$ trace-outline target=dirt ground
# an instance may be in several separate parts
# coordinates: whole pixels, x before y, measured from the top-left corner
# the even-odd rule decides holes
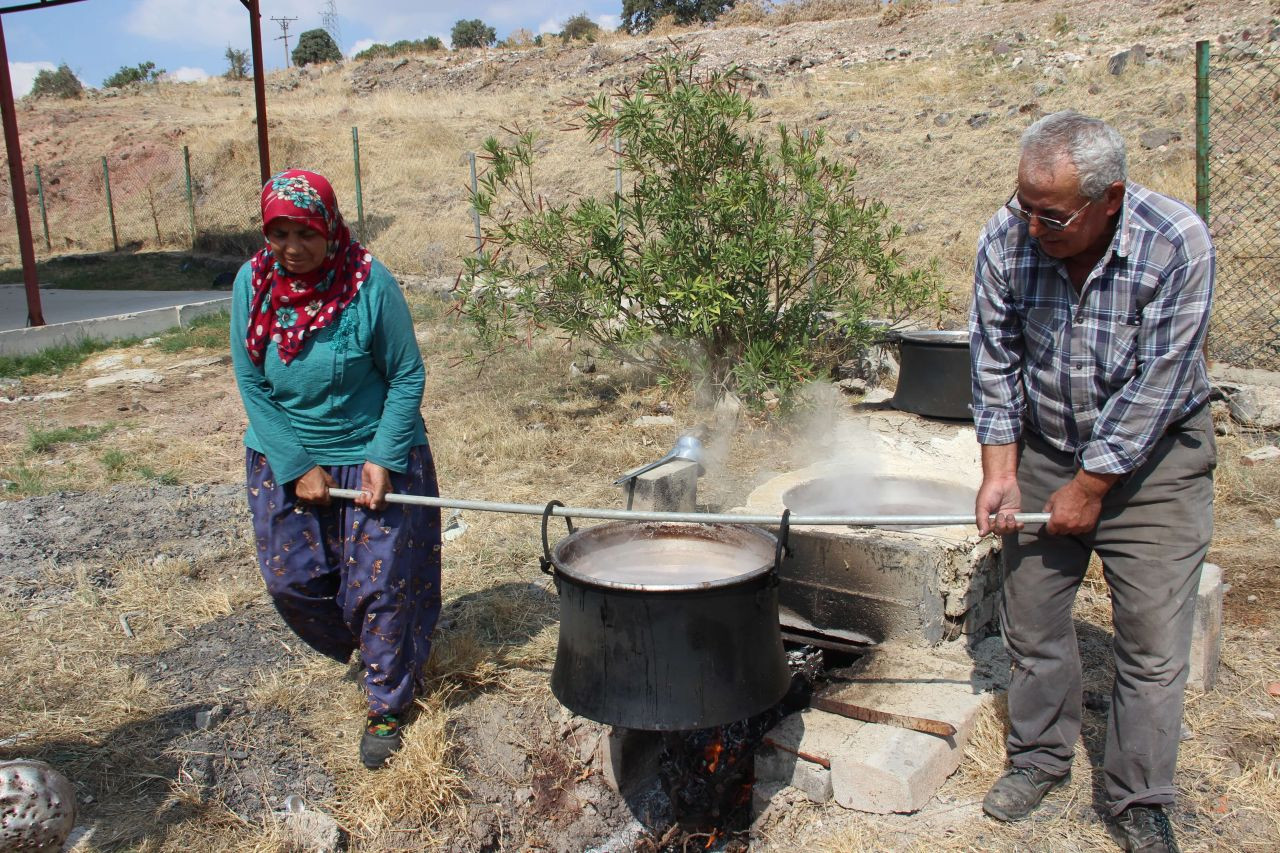
[[[661,848],[670,808],[653,788],[624,801],[604,783],[594,749],[602,728],[564,712],[547,689],[557,638],[558,599],[539,569],[536,520],[466,511],[445,552],[445,601],[428,683],[400,758],[375,775],[355,760],[363,702],[349,669],[308,652],[275,615],[253,562],[243,484],[243,413],[221,345],[176,351],[143,343],[102,353],[60,373],[0,380],[0,669],[0,757],[45,759],[74,780],[80,806],[78,851],[293,850],[277,814],[290,794],[334,818],[350,851],[451,850],[650,851]],[[1191,191],[1190,45],[1197,37],[1219,40],[1272,20],[1274,3],[1068,0],[1060,4],[962,1],[882,27],[876,16],[675,34],[714,61],[750,57],[771,118],[824,127],[864,174],[863,191],[889,199],[909,227],[908,250],[940,258],[948,280],[964,282],[978,226],[1009,193],[1008,153],[1032,110],[1073,106],[1112,117],[1129,137],[1163,123],[1186,131],[1180,143],[1130,152],[1138,179],[1187,198]],[[613,478],[664,453],[682,429],[711,423],[691,406],[691,392],[602,361],[594,374],[570,372],[583,355],[550,338],[479,367],[458,361],[464,339],[441,296],[448,280],[410,290],[429,375],[424,411],[445,495],[532,504],[622,505]],[[389,182],[368,198],[396,198],[404,239],[373,245],[396,271],[453,272],[470,233],[459,154],[514,117],[553,129],[564,122],[554,98],[612,87],[650,48],[623,40],[561,51],[451,55],[436,65],[376,61],[315,78],[272,80],[273,134],[283,157],[328,148],[286,135],[322,101],[349,122],[373,127],[370,162],[400,167],[405,150],[425,172],[384,173],[427,195],[402,201]],[[1280,465],[1242,466],[1240,456],[1278,437],[1239,429],[1222,413],[1213,560],[1229,582],[1218,689],[1188,696],[1175,817],[1184,850],[1280,851],[1280,703],[1266,688],[1280,679]],[[776,795],[749,839],[758,851],[1112,850],[1100,819],[1096,770],[1106,717],[1110,638],[1105,584],[1093,576],[1080,593],[1076,621],[1088,675],[1085,729],[1072,783],[1028,823],[1004,826],[980,815],[981,794],[1001,770],[1003,726],[999,707],[983,719],[960,769],[917,815],[876,817],[811,803],[789,789]],[[236,153],[223,170],[253,176],[249,93],[243,84],[218,83],[77,102],[25,104],[19,119],[34,162],[97,162],[104,142],[140,161],[157,143]],[[812,463],[806,420],[779,423],[749,415],[713,436],[719,452],[698,487],[701,507],[731,508],[768,476]],[[552,191],[581,187],[581,160],[553,133]],[[1119,79],[1106,72],[1106,56],[1142,40],[1159,61]],[[88,384],[127,368],[155,371],[151,381]],[[641,415],[672,415],[671,425],[633,426]],[[332,150],[349,150],[344,128]]]
[[[0,636],[13,665],[0,674],[7,709],[0,724],[0,758],[35,757],[52,763],[75,781],[81,805],[79,850],[178,850],[198,840],[211,850],[290,849],[276,815],[289,794],[335,817],[351,850],[655,850],[670,821],[669,806],[656,788],[624,801],[603,782],[596,750],[602,727],[568,714],[547,690],[556,637],[557,599],[537,566],[537,523],[527,518],[464,512],[465,532],[445,547],[446,600],[429,681],[402,759],[378,775],[359,769],[355,755],[362,701],[350,671],[304,649],[273,612],[254,567],[241,480],[243,417],[224,356],[214,349],[167,353],[143,344],[92,357],[77,369],[9,384],[0,433],[0,475],[14,483],[0,519]],[[617,505],[621,498],[608,484],[617,473],[661,454],[680,429],[700,422],[684,392],[611,367],[570,380],[571,352],[551,342],[480,371],[451,359],[459,333],[433,289],[413,295],[431,371],[425,411],[447,495],[535,503],[566,494],[581,505]],[[1269,850],[1280,835],[1280,708],[1265,687],[1280,677],[1280,619],[1276,618],[1277,470],[1238,465],[1238,455],[1275,438],[1236,432],[1222,437],[1217,537],[1211,554],[1230,582],[1219,687],[1212,694],[1189,696],[1177,817],[1185,850]],[[1081,593],[1077,623],[1090,680],[1085,735],[1072,788],[1027,825],[1002,826],[980,816],[981,794],[1000,769],[1001,715],[985,718],[960,770],[917,815],[876,817],[813,804],[789,789],[776,795],[751,837],[757,850],[1108,849],[1094,788],[1107,702],[1109,639],[1105,587],[1094,578]],[[700,505],[712,510],[732,506],[769,473],[808,463],[802,422],[784,426],[746,417],[700,485]],[[122,364],[157,370],[162,382],[86,387]],[[630,426],[638,415],[674,411],[675,425],[655,429]],[[36,440],[63,425],[83,430],[47,447]]]

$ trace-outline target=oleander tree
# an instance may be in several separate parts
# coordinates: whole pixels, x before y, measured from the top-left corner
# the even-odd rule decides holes
[[[707,401],[729,391],[757,401],[770,390],[783,399],[867,342],[874,333],[871,318],[902,319],[924,309],[940,310],[945,300],[934,265],[909,266],[894,245],[900,233],[884,203],[857,194],[854,167],[824,154],[825,135],[757,125],[746,76],[736,69],[699,72],[696,54],[673,54],[652,63],[629,89],[577,103],[576,127],[611,158],[615,138],[629,186],[621,193],[555,202],[536,190],[535,135],[526,131],[484,141],[484,167],[472,202],[482,221],[482,248],[465,259],[459,282],[459,307],[476,332],[469,356],[480,359],[551,329],[628,362],[651,365],[666,376],[692,378]]]

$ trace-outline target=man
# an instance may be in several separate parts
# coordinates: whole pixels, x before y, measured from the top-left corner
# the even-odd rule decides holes
[[[988,222],[979,240],[970,324],[975,425],[982,448],[983,480],[975,505],[979,532],[1003,535],[1004,587],[1001,620],[1013,667],[1008,695],[1010,726],[1007,747],[1010,766],[984,799],[985,813],[1007,822],[1026,818],[1050,790],[1067,782],[1081,725],[1081,664],[1070,608],[1093,551],[1100,555],[1113,603],[1115,675],[1102,772],[1112,834],[1126,851],[1177,851],[1165,807],[1171,804],[1196,590],[1212,529],[1212,473],[1216,460],[1203,351],[1216,261],[1206,226],[1186,205],[1127,181],[1123,139],[1102,121],[1066,110],[1040,119],[1022,137],[1017,188],[1005,206]],[[1021,510],[1050,512],[1049,523],[1024,528],[1013,515]]]

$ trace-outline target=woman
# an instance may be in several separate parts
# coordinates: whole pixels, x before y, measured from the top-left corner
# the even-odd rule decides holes
[[[262,189],[261,204],[266,246],[241,268],[234,285],[230,340],[235,374],[248,417],[245,437],[247,484],[260,569],[277,610],[293,631],[314,649],[343,663],[358,649],[369,708],[359,754],[366,767],[378,769],[401,745],[401,724],[430,651],[430,637],[440,610],[440,510],[387,503],[388,492],[438,496],[435,472],[420,411],[425,374],[408,307],[394,277],[350,236],[328,181],[316,173],[292,169],[274,176]],[[354,503],[329,499],[331,486],[361,491]]]

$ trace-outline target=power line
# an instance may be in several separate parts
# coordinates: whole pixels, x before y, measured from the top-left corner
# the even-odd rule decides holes
[[[274,40],[284,40],[285,58],[285,67],[291,67],[292,65],[289,49],[288,38],[288,29],[291,22],[298,20],[296,17],[291,18],[285,17],[272,17],[271,20],[278,23],[282,31],[282,35]]]

